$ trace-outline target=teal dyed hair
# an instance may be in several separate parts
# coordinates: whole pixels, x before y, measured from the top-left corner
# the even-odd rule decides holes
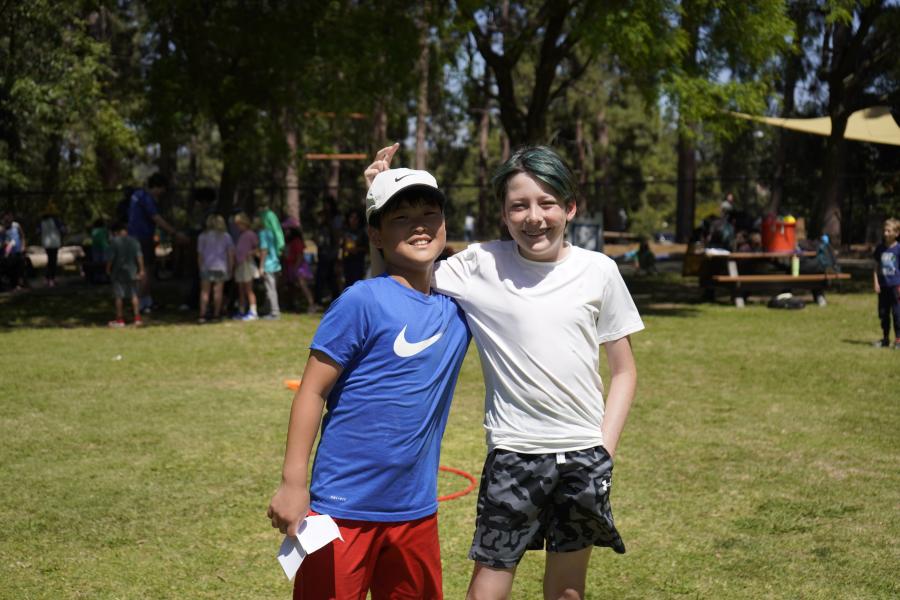
[[[553,150],[545,146],[525,146],[517,149],[507,161],[496,170],[492,178],[492,185],[495,197],[502,205],[505,201],[509,179],[519,173],[527,173],[550,187],[557,199],[566,203],[575,202],[577,198],[577,184],[573,173],[559,155]]]

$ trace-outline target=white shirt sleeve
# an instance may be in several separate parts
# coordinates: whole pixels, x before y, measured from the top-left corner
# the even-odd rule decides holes
[[[611,259],[603,264],[605,284],[602,293],[600,311],[597,320],[597,333],[601,344],[619,339],[643,329],[644,326],[630,293],[615,263]]]
[[[436,263],[431,284],[436,291],[459,300],[465,299],[469,280],[477,265],[477,258],[472,247],[458,253],[443,261]]]

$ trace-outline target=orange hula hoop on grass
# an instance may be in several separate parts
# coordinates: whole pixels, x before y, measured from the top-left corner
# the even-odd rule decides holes
[[[445,466],[440,466],[439,470],[461,476],[469,481],[468,485],[465,489],[438,497],[438,501],[442,502],[456,499],[466,495],[474,489],[477,483],[475,477],[469,473],[465,471],[451,467]],[[288,379],[284,381],[285,387],[295,392],[300,388],[301,379]]]
[[[469,485],[463,490],[438,497],[438,501],[440,502],[452,500],[462,497],[471,492],[476,487],[476,478],[467,472],[459,469],[441,465],[439,470],[455,474],[469,480]]]

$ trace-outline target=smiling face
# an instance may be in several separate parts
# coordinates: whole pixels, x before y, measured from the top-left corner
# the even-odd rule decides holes
[[[512,176],[507,183],[502,215],[502,220],[507,227],[512,238],[516,241],[520,254],[526,259],[542,262],[554,262],[562,259],[569,252],[564,242],[565,225],[573,219],[576,213],[576,202],[565,203],[554,196],[552,188],[527,173],[521,172]]]
[[[383,251],[385,263],[390,274],[410,274],[427,272],[446,246],[446,232],[443,212],[438,202],[432,199],[401,199],[394,205],[389,206],[380,216],[377,227],[370,226],[369,235],[373,245]]]

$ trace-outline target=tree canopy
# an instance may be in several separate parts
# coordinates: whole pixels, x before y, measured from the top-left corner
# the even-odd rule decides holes
[[[898,148],[842,140],[843,125],[854,110],[873,105],[900,107],[900,6],[884,0],[653,0],[594,2],[587,0],[459,0],[451,4],[402,0],[313,2],[216,0],[82,0],[64,3],[38,0],[0,4],[0,207],[28,218],[54,198],[75,222],[110,215],[123,187],[140,185],[149,173],[161,170],[173,183],[175,204],[189,202],[191,190],[201,186],[217,188],[220,210],[268,199],[284,213],[308,218],[326,195],[347,209],[361,200],[365,159],[342,161],[336,155],[366,155],[394,140],[403,142],[398,164],[428,166],[448,190],[451,233],[467,210],[475,209],[482,235],[495,235],[496,210],[486,195],[488,172],[519,144],[546,143],[559,149],[577,172],[589,211],[602,211],[610,228],[622,225],[622,213],[642,231],[673,230],[684,240],[727,192],[735,194],[740,209],[758,215],[767,210],[790,212],[837,239],[862,241],[873,236],[873,223],[899,207]],[[791,117],[831,116],[833,136],[815,139],[755,126],[728,116],[730,110]]]

